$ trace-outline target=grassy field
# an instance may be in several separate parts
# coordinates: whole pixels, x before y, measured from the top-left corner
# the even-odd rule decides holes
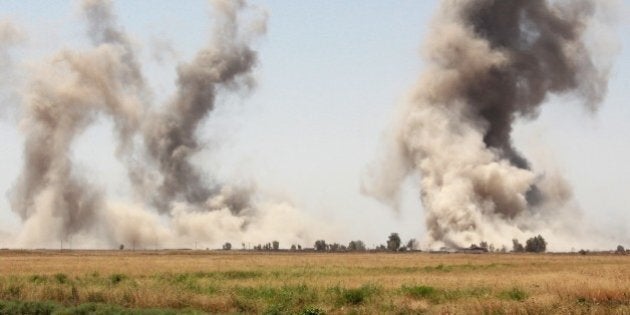
[[[630,314],[630,256],[610,255],[496,254],[360,253],[276,253],[196,251],[171,252],[89,251],[56,252],[50,251],[0,251],[0,313],[51,313],[72,314],[101,313],[258,313],[281,314],[347,314],[483,313],[492,314],[607,313]]]

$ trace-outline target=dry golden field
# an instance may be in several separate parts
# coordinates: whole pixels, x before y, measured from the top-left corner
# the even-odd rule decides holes
[[[630,256],[613,255],[527,254],[440,254],[418,253],[326,253],[182,251],[177,252],[111,251],[0,251],[0,313],[79,313],[251,313],[290,314],[413,314],[417,313],[496,314],[610,314],[630,314]]]

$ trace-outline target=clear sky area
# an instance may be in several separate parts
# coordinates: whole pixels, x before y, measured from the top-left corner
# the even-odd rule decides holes
[[[255,71],[256,87],[247,93],[220,97],[215,110],[199,131],[207,148],[194,157],[195,164],[223,180],[254,184],[266,194],[290,201],[294,207],[337,230],[332,234],[340,243],[359,238],[370,246],[383,243],[391,232],[398,232],[404,240],[411,238],[422,240],[426,231],[417,178],[411,177],[405,186],[400,209],[395,211],[360,192],[361,180],[381,151],[383,135],[390,125],[396,110],[423,71],[422,44],[439,1],[380,0],[322,1],[252,0],[269,15],[267,33],[254,43],[260,61]],[[618,1],[619,10],[613,33],[604,35],[614,43],[608,50],[615,59],[605,100],[594,113],[566,97],[551,97],[536,120],[519,122],[513,133],[516,147],[535,165],[552,165],[561,172],[571,185],[585,222],[597,230],[614,245],[630,245],[630,0]],[[156,104],[164,103],[175,91],[176,65],[191,59],[206,42],[212,26],[212,13],[205,0],[113,1],[118,22],[131,37],[140,54],[140,60]],[[8,78],[18,87],[27,81],[28,68],[64,48],[79,49],[90,46],[76,1],[28,1],[0,0],[0,20],[7,19],[23,30],[24,40],[11,54],[16,66]],[[115,155],[116,148],[111,123],[106,117],[101,117],[78,138],[73,147],[72,158],[111,199],[128,199],[131,190],[126,171]],[[20,232],[22,221],[12,210],[7,195],[15,183],[22,167],[24,137],[19,127],[20,111],[19,98],[8,88],[2,88],[0,123],[0,232],[12,234]],[[0,247],[12,247],[1,238]]]

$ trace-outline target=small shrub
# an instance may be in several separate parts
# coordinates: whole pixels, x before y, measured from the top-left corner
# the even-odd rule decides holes
[[[68,279],[67,275],[66,275],[62,273],[58,273],[54,275],[55,280],[60,284],[64,284],[68,283]]]
[[[235,270],[233,271],[226,271],[221,273],[222,276],[227,279],[252,279],[257,278],[262,276],[262,272],[252,271],[245,271]]]
[[[518,301],[522,301],[526,299],[527,297],[527,293],[516,287],[509,290],[504,291],[499,294],[499,297],[504,299]]]
[[[52,314],[60,308],[58,304],[48,301],[29,301],[25,302],[21,301],[0,301],[0,314]]]
[[[357,289],[347,289],[343,291],[342,296],[343,299],[346,304],[350,304],[355,305],[361,304],[366,298],[366,295],[364,291],[359,288]]]
[[[128,278],[127,277],[125,274],[111,274],[109,278],[112,284],[114,284],[114,285],[119,283]]]
[[[414,298],[428,298],[433,297],[436,295],[437,291],[434,287],[421,285],[419,286],[404,286],[402,287],[402,291],[407,295]]]
[[[18,285],[14,284],[10,284],[5,290],[3,296],[7,297],[11,299],[20,299],[22,291],[22,287]]]
[[[369,285],[364,285],[358,288],[343,288],[337,287],[333,288],[333,290],[337,296],[338,304],[354,305],[358,305],[364,302],[373,295],[379,291],[377,287],[368,284]]]
[[[300,315],[324,315],[325,313],[324,311],[318,308],[314,307],[308,307],[306,308],[300,312]]]
[[[48,277],[44,275],[33,275],[28,278],[29,282],[37,284],[42,284],[47,282],[48,281]]]
[[[105,297],[103,293],[99,291],[92,291],[87,293],[86,299],[88,302],[97,303],[102,303],[106,301]]]

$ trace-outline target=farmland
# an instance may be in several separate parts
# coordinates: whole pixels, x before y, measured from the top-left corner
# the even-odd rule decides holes
[[[379,313],[402,314],[429,313],[613,313],[630,314],[630,256],[617,255],[539,254],[478,254],[380,253],[332,253],[204,251],[0,251],[0,313],[87,313],[91,312],[170,313],[269,313],[314,314]]]

